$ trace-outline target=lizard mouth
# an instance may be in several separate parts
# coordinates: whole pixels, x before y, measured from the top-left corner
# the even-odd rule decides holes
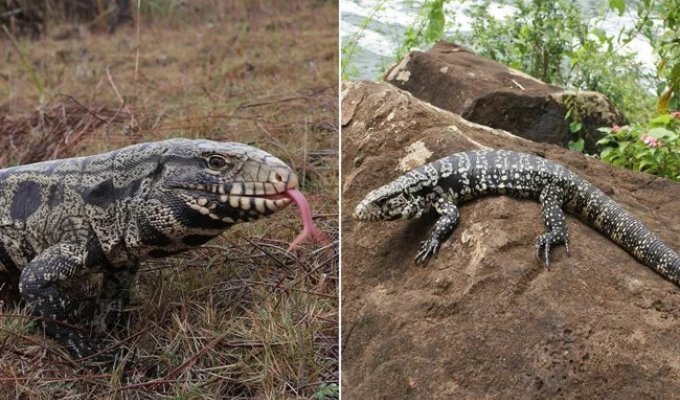
[[[292,203],[292,198],[286,194],[291,190],[297,189],[298,183],[295,175],[291,175],[292,179],[287,182],[280,181],[276,182],[239,182],[217,187],[216,199],[219,203],[228,204],[231,208],[240,210],[254,214],[255,212],[266,215],[284,208]]]
[[[370,221],[378,218],[374,218],[379,210],[374,204],[361,202],[355,209],[352,215],[354,219],[361,221]]]
[[[298,189],[298,180],[294,174],[290,174],[285,182],[277,173],[276,178],[263,182],[252,181],[248,182],[231,182],[224,184],[186,184],[172,186],[184,192],[181,196],[188,207],[214,220],[221,220],[228,223],[242,222],[271,214],[284,208],[291,204],[295,200],[288,193]]]
[[[267,214],[271,212],[277,211],[291,204],[292,200],[286,196],[286,192],[281,193],[258,195],[221,195],[217,198],[218,202],[227,205],[234,209],[239,209],[245,211],[249,211],[254,210],[262,214]]]
[[[237,186],[231,183],[228,191],[225,186],[213,187],[202,187],[198,185],[192,185],[188,188],[181,188],[186,192],[184,197],[188,206],[198,212],[213,219],[231,223],[241,222],[271,214],[293,203],[298,206],[298,211],[303,223],[303,230],[292,242],[289,250],[310,238],[327,244],[331,241],[326,234],[317,229],[314,223],[311,210],[307,201],[304,196],[298,189],[297,178],[292,174],[294,178],[283,184],[281,190],[275,184],[253,182],[241,183]]]

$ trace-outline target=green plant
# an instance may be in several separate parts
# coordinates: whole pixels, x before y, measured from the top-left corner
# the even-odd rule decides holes
[[[568,109],[565,115],[565,121],[569,121],[569,130],[573,138],[568,142],[568,146],[571,151],[583,152],[585,147],[585,141],[581,134],[583,126],[582,119],[578,111],[578,108],[575,103],[574,96],[570,95],[565,98],[563,102],[564,106]]]
[[[622,127],[616,126],[598,129],[606,135],[597,144],[602,148],[599,158],[614,165],[638,171],[642,171],[674,180],[680,181],[680,110],[669,114],[663,114],[651,120],[646,125],[636,124]]]
[[[649,88],[656,85],[656,79],[636,61],[634,54],[620,50],[638,33],[621,34],[617,37],[608,34],[598,26],[601,18],[584,18],[575,2],[563,0],[517,0],[495,1],[486,0],[470,4],[471,32],[465,34],[457,33],[453,39],[472,48],[479,54],[525,72],[548,83],[559,85],[569,89],[598,91],[605,94],[631,120],[649,119],[655,111],[655,98]],[[453,24],[453,17],[444,13],[444,0],[431,0],[424,3],[414,24],[406,30],[397,58],[403,57],[410,49],[430,44],[442,38],[446,26]],[[500,3],[512,6],[515,10],[512,15],[505,18],[495,18],[488,12],[489,8]],[[639,20],[649,18],[650,11],[641,10]],[[648,24],[640,22],[640,29]]]
[[[471,6],[472,32],[468,35],[456,34],[456,39],[473,48],[480,54],[527,73],[548,83],[555,84],[571,89],[597,91],[605,94],[631,120],[651,117],[654,110],[654,97],[645,86],[652,78],[635,59],[634,55],[620,51],[621,43],[598,27],[599,18],[589,19],[584,17],[574,2],[562,0],[553,1],[537,0],[514,0],[509,2],[516,10],[509,18],[496,19],[487,12],[492,3],[488,0]]]
[[[317,400],[322,400],[334,398],[337,398],[339,393],[339,389],[338,385],[334,383],[328,384],[324,383],[320,385],[319,389],[312,397],[312,399]]]
[[[375,20],[377,15],[383,8],[388,1],[389,0],[383,0],[373,8],[371,14],[362,20],[357,31],[351,35],[348,39],[344,40],[341,47],[341,79],[345,80],[353,78],[359,75],[358,67],[354,63],[358,49],[358,45],[370,23]]]
[[[419,12],[419,17],[414,25],[408,27],[404,35],[404,39],[401,46],[397,52],[396,57],[399,61],[409,51],[413,48],[433,43],[442,37],[446,23],[444,11],[443,7],[447,0],[426,0],[423,4]]]
[[[472,20],[472,34],[459,37],[477,50],[480,54],[525,72],[546,82],[555,83],[564,82],[562,63],[573,49],[575,40],[587,34],[588,26],[584,21],[575,3],[561,0],[554,1],[534,0],[515,0],[509,3],[517,10],[506,19],[496,19],[487,12],[492,3],[487,0],[472,5],[470,9]]]
[[[664,16],[663,20],[664,32],[660,35],[660,39],[658,47],[658,53],[662,61],[659,65],[657,72],[663,77],[662,86],[659,87],[661,93],[659,97],[658,108],[659,112],[666,112],[670,110],[680,110],[680,0],[669,0],[661,2],[659,14]]]
[[[660,115],[680,108],[680,0],[643,0],[635,3],[635,8],[638,17],[634,27],[629,29],[622,29],[621,35],[625,35],[627,42],[641,35],[652,45],[660,61],[657,65],[657,110]],[[626,5],[624,0],[610,0],[609,5],[611,9],[616,10],[621,14],[625,13]]]

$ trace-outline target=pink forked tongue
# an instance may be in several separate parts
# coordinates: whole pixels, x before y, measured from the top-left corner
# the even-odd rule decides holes
[[[329,243],[330,241],[329,237],[323,232],[316,227],[312,218],[312,214],[311,209],[304,195],[298,189],[289,189],[283,194],[287,197],[294,201],[297,206],[298,206],[299,212],[303,222],[303,230],[294,240],[291,244],[288,250],[291,250],[300,244],[306,241],[311,237],[315,241],[323,243]]]

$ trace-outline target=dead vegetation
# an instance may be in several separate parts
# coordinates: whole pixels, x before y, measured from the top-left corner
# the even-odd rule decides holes
[[[264,220],[234,228],[202,249],[169,259],[143,264],[134,291],[128,330],[112,334],[109,340],[126,348],[126,361],[113,371],[96,371],[70,359],[58,345],[40,335],[21,306],[3,309],[0,318],[0,399],[111,399],[332,398],[337,394],[337,272],[337,139],[337,3],[317,1],[274,2],[274,6],[205,0],[177,6],[141,11],[139,30],[132,24],[111,35],[83,32],[67,40],[18,38],[18,49],[5,40],[0,46],[0,166],[101,152],[133,143],[182,136],[251,143],[281,157],[298,172],[318,225],[336,239],[325,249],[312,243],[290,254],[284,250],[301,227],[293,208]],[[20,59],[20,51],[29,61],[28,68]],[[32,75],[43,84],[41,94]]]
[[[89,107],[83,105],[71,96],[62,101],[56,100],[54,104],[39,108],[32,112],[25,114],[0,115],[0,165],[19,165],[46,160],[73,156],[75,145],[83,138],[102,126],[114,123],[121,123],[129,117],[125,111],[109,109],[101,106]]]

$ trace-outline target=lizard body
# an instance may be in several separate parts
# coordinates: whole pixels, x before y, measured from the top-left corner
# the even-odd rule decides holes
[[[165,257],[202,245],[235,224],[269,215],[291,203],[294,198],[288,193],[297,192],[298,181],[294,172],[281,160],[259,149],[239,143],[222,143],[206,140],[171,139],[166,141],[138,144],[100,155],[43,162],[0,170],[0,283],[17,288],[35,315],[42,318],[45,332],[63,345],[73,356],[86,357],[101,351],[101,342],[68,325],[82,325],[81,306],[70,298],[69,289],[80,284],[86,275],[99,272],[104,277],[98,306],[104,322],[109,327],[120,324],[123,310],[129,300],[130,284],[140,262],[145,259]]]
[[[541,205],[546,231],[535,240],[536,255],[549,265],[551,247],[564,244],[568,249],[568,232],[564,210],[568,211],[599,231],[645,265],[653,269],[665,278],[680,286],[680,256],[618,204],[593,185],[561,165],[533,155],[505,150],[481,150],[454,154],[417,168],[403,175],[390,183],[370,192],[356,207],[353,217],[363,221],[372,221],[416,218],[433,209],[438,213],[439,217],[429,238],[422,243],[415,260],[422,263],[436,254],[442,242],[450,236],[459,219],[458,205],[485,195],[507,195],[517,198],[538,201]]]

